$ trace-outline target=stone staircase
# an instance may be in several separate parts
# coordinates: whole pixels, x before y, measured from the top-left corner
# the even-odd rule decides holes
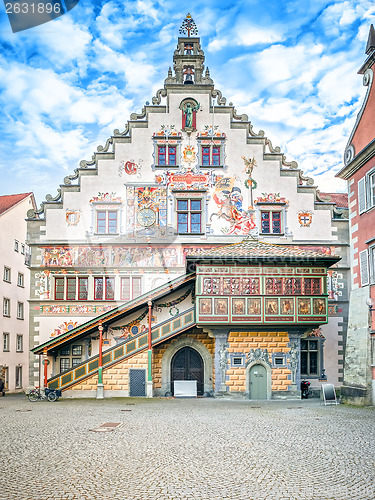
[[[107,369],[128,358],[148,349],[148,332],[131,337],[103,352],[102,360],[103,364],[103,372]],[[94,375],[98,372],[99,362],[99,356],[97,355],[90,358],[73,368],[57,375],[48,380],[48,387],[51,389],[65,390],[82,381]],[[193,307],[157,325],[152,328],[152,345],[154,346],[181,333],[195,325],[195,308]]]

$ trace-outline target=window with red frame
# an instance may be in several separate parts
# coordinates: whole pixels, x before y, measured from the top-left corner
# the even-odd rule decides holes
[[[177,200],[177,228],[179,234],[198,234],[202,232],[202,200],[190,199],[186,199],[182,200]]]
[[[281,234],[282,225],[281,222],[281,211],[261,211],[261,234]]]
[[[177,164],[177,158],[176,153],[177,149],[176,146],[158,146],[158,162],[157,164],[161,166],[176,166]]]
[[[221,164],[221,157],[220,146],[202,146],[202,159],[201,157],[202,162],[202,166],[220,166]]]
[[[99,210],[101,211],[97,211],[97,234],[117,234],[117,221],[118,215],[116,211]]]

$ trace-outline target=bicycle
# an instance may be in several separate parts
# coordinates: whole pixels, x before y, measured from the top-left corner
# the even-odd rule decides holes
[[[51,402],[55,402],[59,399],[59,395],[56,390],[47,389],[49,388],[44,389],[44,395],[38,388],[31,390],[28,395],[28,398],[30,402],[35,402],[39,400],[46,400],[46,399]]]

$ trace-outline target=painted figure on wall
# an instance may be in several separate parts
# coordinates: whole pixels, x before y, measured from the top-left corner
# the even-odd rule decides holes
[[[294,310],[293,304],[293,300],[291,299],[281,299],[281,314],[286,315],[293,314]]]
[[[227,315],[228,313],[228,304],[227,299],[215,299],[215,314],[220,315]]]
[[[310,299],[298,299],[298,313],[303,315],[310,314],[311,314],[311,308]]]
[[[212,314],[212,306],[211,299],[200,299],[200,304],[199,302],[200,307],[200,311],[199,309],[200,314]]]
[[[230,227],[221,230],[227,234],[242,235],[248,234],[250,230],[255,228],[256,226],[253,219],[253,213],[250,211],[245,211],[243,208],[243,196],[240,188],[235,186],[234,187],[235,179],[230,177],[220,179],[217,183],[213,194],[213,198],[219,209],[218,213],[213,213],[210,219],[212,220],[213,216],[224,219],[230,223]]]
[[[259,298],[253,298],[248,300],[248,314],[251,315],[260,315],[261,313],[261,299]]]

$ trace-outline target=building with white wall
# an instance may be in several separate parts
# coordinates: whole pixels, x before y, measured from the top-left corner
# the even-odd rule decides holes
[[[26,390],[29,376],[29,308],[28,304],[30,281],[30,272],[28,267],[29,251],[26,241],[27,225],[26,221],[27,211],[36,208],[33,193],[23,193],[11,195],[0,196],[0,267],[1,271],[0,288],[0,298],[2,305],[0,320],[1,327],[0,372],[4,378],[6,390],[12,392]]]

